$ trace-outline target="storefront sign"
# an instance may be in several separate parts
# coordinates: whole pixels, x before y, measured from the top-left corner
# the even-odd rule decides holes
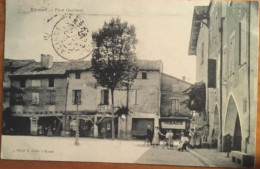
[[[162,121],[161,123],[161,127],[164,129],[185,129],[186,124],[185,121],[170,120],[165,120],[167,121]]]

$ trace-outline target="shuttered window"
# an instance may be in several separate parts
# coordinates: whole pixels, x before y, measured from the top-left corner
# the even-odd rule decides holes
[[[14,105],[21,105],[25,102],[23,100],[24,94],[20,92],[16,92],[12,94],[11,104],[12,103]]]
[[[21,79],[20,82],[20,87],[23,88],[25,87],[26,81],[25,79]]]
[[[215,88],[216,86],[216,60],[212,59],[209,59],[208,62],[208,87],[211,88]]]
[[[109,91],[107,90],[101,90],[101,105],[108,105],[109,103]]]
[[[40,102],[39,93],[32,93],[32,104],[39,104]]]
[[[172,112],[177,113],[179,113],[179,99],[173,99],[172,98],[171,103]]]
[[[49,87],[54,87],[54,78],[49,78]]]
[[[81,103],[81,90],[73,90],[73,91],[72,95],[73,93],[72,99],[73,97],[72,101],[74,105],[80,105]]]
[[[56,91],[52,90],[48,90],[46,93],[46,99],[45,100],[47,105],[55,105],[56,95]]]

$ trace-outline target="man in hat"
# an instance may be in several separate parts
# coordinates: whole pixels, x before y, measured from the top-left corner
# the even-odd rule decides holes
[[[150,125],[148,125],[147,130],[147,137],[148,141],[150,144],[151,146],[152,144],[153,134],[153,130],[152,130]]]

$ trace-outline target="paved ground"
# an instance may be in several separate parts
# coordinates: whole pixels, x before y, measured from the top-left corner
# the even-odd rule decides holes
[[[238,164],[234,163],[231,161],[231,159],[230,155],[228,159],[227,154],[228,153],[222,152],[217,152],[217,149],[193,149],[192,152],[199,154],[196,156],[205,160],[203,161],[205,161],[212,166],[225,167],[236,167],[234,168],[242,167]]]
[[[189,152],[180,152],[176,150],[171,150],[161,147],[155,148],[145,145],[143,141],[133,140],[128,141],[124,140],[110,140],[98,139],[80,138],[78,147],[74,145],[75,138],[51,137],[43,137],[21,136],[3,136],[2,139],[1,157],[4,159],[36,160],[65,161],[74,161],[97,162],[126,163],[154,164],[169,165],[201,166],[214,166],[214,163],[205,158],[201,158],[199,154],[192,150]]]

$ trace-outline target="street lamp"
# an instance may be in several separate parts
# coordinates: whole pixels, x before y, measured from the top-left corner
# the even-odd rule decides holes
[[[77,107],[76,116],[76,133],[75,144],[76,146],[80,145],[79,142],[79,114],[78,107],[79,103],[80,93],[78,90],[75,94],[76,96],[76,103]]]

